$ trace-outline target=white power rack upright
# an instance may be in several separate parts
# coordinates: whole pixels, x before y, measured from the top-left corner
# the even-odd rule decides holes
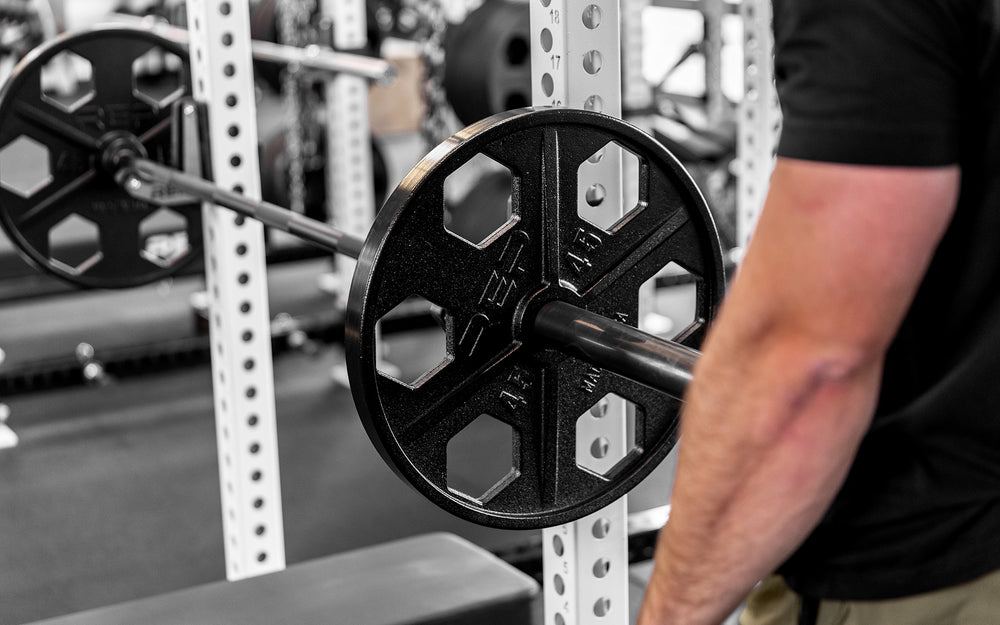
[[[529,0],[531,21],[532,104],[584,108],[620,117],[622,112],[620,31],[621,25],[619,0]],[[546,625],[572,625],[626,623],[628,619],[627,504],[623,498],[600,511],[575,522],[543,531],[544,618]],[[623,214],[623,193],[622,156],[616,146],[606,146],[602,157],[592,158],[580,175],[578,205],[587,213],[587,190],[603,188],[605,201],[598,203],[608,224]],[[616,403],[602,419],[584,419],[577,435],[583,442],[605,438],[608,452],[604,459],[613,462],[624,457],[628,441],[626,407]]]
[[[647,0],[622,8],[617,0],[529,0],[531,16],[533,104],[583,108],[620,116],[622,111],[621,11],[626,11],[628,34],[642,34],[635,24]],[[627,569],[627,507],[625,497],[604,510],[573,523],[543,531],[544,616],[546,625],[623,625],[629,621]],[[745,95],[740,107],[739,134],[738,238],[742,246],[748,241],[766,195],[780,123],[780,112],[773,83],[771,8],[769,0],[744,0],[739,10],[744,22]],[[702,0],[706,19],[709,119],[721,119],[724,100],[721,90],[721,21],[728,8],[722,0]],[[596,167],[589,167],[580,179],[580,206],[584,211],[584,190],[595,183],[605,186],[608,200],[603,208],[621,215],[623,184],[623,161],[620,155],[610,151]],[[618,422],[614,428],[577,433],[582,438],[602,436],[611,440],[612,457],[625,448],[627,436],[624,418],[592,421],[591,426]],[[629,68],[627,97],[640,99],[635,86],[636,68]],[[635,42],[626,42],[626,52],[635,53]],[[662,0],[653,0],[652,5],[670,5]],[[686,8],[697,2],[678,3]]]
[[[204,212],[215,399],[227,577],[232,580],[283,569],[285,563],[263,230],[258,222],[242,219],[227,210],[206,204]],[[208,106],[212,168],[216,183],[259,199],[260,187],[248,0],[187,0],[195,98]],[[622,109],[619,0],[529,0],[531,13],[533,104],[584,108],[620,116]],[[628,621],[627,505],[624,497],[607,508],[577,522],[544,530],[545,625],[623,624]],[[745,35],[745,95],[740,114],[739,237],[745,243],[759,212],[766,191],[780,119],[773,82],[769,0],[744,0],[741,8]],[[339,208],[338,223],[353,234],[364,236],[373,207],[365,80],[343,76],[331,81],[328,90],[332,202]],[[607,194],[601,209],[621,215],[623,204],[623,157],[611,147],[581,178],[579,203],[583,209],[586,190],[599,183]],[[350,49],[364,46],[364,4],[358,0],[324,0],[323,9],[338,22],[336,47]],[[628,441],[624,406],[614,418],[595,420],[578,433],[585,440],[607,438],[609,463],[623,456]]]
[[[234,580],[284,569],[285,563],[282,509],[278,457],[263,226],[255,220],[243,219],[226,209],[206,204],[203,210],[212,353],[212,368],[221,490],[227,579]],[[252,199],[260,199],[259,162],[248,0],[187,0],[192,76],[196,101],[207,105],[211,166],[215,182],[224,188],[238,190]]]
[[[325,84],[326,122],[327,184],[328,212],[334,225],[350,235],[364,239],[374,219],[375,211],[368,108],[368,84],[365,78],[340,74],[330,78]],[[321,7],[324,16],[333,20],[334,29],[334,48],[339,51],[355,52],[364,48],[367,44],[365,0],[322,0]],[[355,263],[343,255],[336,259],[336,282],[344,303],[351,283]]]
[[[773,57],[772,9],[770,0],[744,0],[740,8],[744,32],[744,95],[739,112],[738,137],[737,245],[746,247],[764,203],[774,162],[774,156],[781,125],[781,113],[774,84]]]

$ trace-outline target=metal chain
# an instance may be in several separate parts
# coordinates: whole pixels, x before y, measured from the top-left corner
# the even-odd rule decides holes
[[[422,87],[426,108],[421,127],[421,133],[426,143],[430,146],[439,144],[452,134],[452,116],[443,85],[445,56],[444,41],[447,24],[445,13],[441,0],[416,0],[410,5],[418,21],[415,33],[420,44],[420,51],[425,70],[425,76]]]
[[[287,128],[285,136],[285,151],[288,173],[286,182],[288,190],[290,209],[298,213],[305,213],[305,166],[303,138],[303,118],[304,112],[302,102],[302,70],[296,63],[287,67],[282,75],[282,99],[287,122]],[[310,23],[316,7],[316,0],[280,0],[278,8],[279,36],[284,45],[300,47],[306,44],[302,35]]]

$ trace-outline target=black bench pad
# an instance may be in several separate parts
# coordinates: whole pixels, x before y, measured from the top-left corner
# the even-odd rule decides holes
[[[369,547],[293,566],[280,572],[234,582],[219,582],[162,595],[39,622],[45,625],[408,625],[518,625],[531,623],[532,603],[539,600],[539,586],[534,580],[482,549],[458,537],[437,532]]]

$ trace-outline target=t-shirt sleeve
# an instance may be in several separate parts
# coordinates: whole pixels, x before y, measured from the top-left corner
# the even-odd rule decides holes
[[[775,76],[783,114],[783,125],[778,154],[785,157],[862,165],[941,166],[958,162],[962,75],[969,63],[963,63],[963,33],[958,11],[946,0],[774,0]]]

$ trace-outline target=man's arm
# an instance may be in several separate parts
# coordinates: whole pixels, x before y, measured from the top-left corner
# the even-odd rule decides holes
[[[686,398],[676,481],[673,490],[671,516],[657,544],[654,570],[640,614],[638,625],[717,625],[736,607],[755,582],[771,572],[794,551],[820,519],[842,483],[871,418],[877,399],[885,353],[911,302],[955,207],[960,176],[958,168],[893,168],[838,165],[779,158],[766,204],[751,244],[707,341]]]

